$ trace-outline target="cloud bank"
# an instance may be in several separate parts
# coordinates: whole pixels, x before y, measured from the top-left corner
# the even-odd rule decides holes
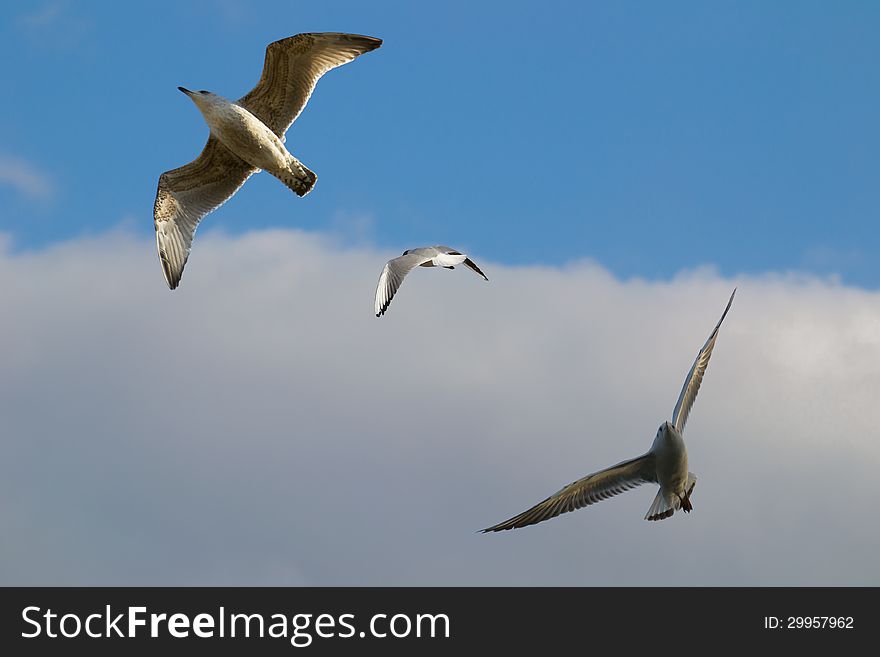
[[[0,154],[0,185],[10,186],[19,193],[31,199],[44,200],[52,196],[54,191],[54,187],[48,176],[26,161],[16,157]]]
[[[152,242],[119,231],[31,252],[0,252],[2,381],[0,385],[0,584],[113,585],[878,585],[880,541],[875,504],[880,453],[880,294],[797,274],[722,279],[710,269],[682,273],[671,281],[619,280],[591,261],[555,268],[501,266],[471,253],[492,281],[487,284],[466,271],[416,270],[407,278],[385,318],[372,316],[372,297],[382,264],[399,252],[344,246],[318,234],[270,230],[233,238],[216,232],[201,232],[179,291],[166,290]],[[740,286],[685,432],[691,468],[698,476],[693,513],[654,524],[641,520],[656,490],[648,486],[533,527],[490,536],[475,531],[517,513],[580,476],[646,451],[659,424],[668,418],[693,358],[715,324],[734,285]]]

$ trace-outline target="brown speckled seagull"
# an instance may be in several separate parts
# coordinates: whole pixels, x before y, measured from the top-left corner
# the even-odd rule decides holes
[[[657,483],[660,487],[644,519],[655,521],[671,517],[678,508],[688,513],[693,509],[690,499],[697,477],[688,470],[687,452],[682,436],[688,416],[696,397],[714,347],[721,324],[731,306],[736,290],[734,289],[722,316],[696,358],[689,372],[674,409],[671,422],[665,422],[658,430],[650,450],[643,455],[589,475],[570,484],[531,508],[503,522],[487,528],[481,532],[494,532],[528,526],[595,503],[646,483]]]
[[[319,79],[328,71],[380,46],[383,41],[373,37],[339,33],[307,33],[289,37],[267,45],[263,73],[256,86],[245,96],[234,102],[207,91],[193,91],[179,87],[199,108],[210,128],[211,134],[201,154],[191,163],[161,174],[154,206],[154,218],[158,252],[165,278],[170,289],[175,289],[179,284],[197,226],[202,218],[228,200],[251,175],[262,169],[276,177],[299,196],[307,195],[318,177],[284,147],[285,133],[306,105]]]

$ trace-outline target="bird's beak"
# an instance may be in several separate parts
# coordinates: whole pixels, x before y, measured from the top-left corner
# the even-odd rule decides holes
[[[192,95],[193,92],[183,87],[179,86],[178,89],[182,92],[189,96]]]

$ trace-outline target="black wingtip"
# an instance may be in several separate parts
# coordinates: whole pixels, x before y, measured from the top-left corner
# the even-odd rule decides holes
[[[729,298],[728,304],[726,306],[718,325],[723,321],[732,305],[737,288],[735,287]]]
[[[368,44],[371,50],[377,49],[382,46],[383,40],[379,38],[367,36],[364,35],[362,38],[368,41]]]
[[[347,41],[357,43],[359,48],[362,48],[364,54],[365,53],[377,49],[383,44],[383,40],[379,38],[366,35],[354,34],[342,34],[342,38]]]

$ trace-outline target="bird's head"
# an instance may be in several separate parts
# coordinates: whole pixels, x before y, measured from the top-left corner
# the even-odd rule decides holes
[[[659,428],[655,440],[667,440],[673,437],[673,435],[677,432],[675,428],[670,421],[665,421]]]
[[[193,91],[187,89],[183,87],[178,87],[179,90],[185,94],[202,110],[206,109],[214,104],[218,101],[219,97],[211,92],[205,90]]]
[[[652,445],[652,451],[657,452],[658,450],[662,450],[666,448],[672,436],[673,426],[668,422],[664,422],[658,429]]]

